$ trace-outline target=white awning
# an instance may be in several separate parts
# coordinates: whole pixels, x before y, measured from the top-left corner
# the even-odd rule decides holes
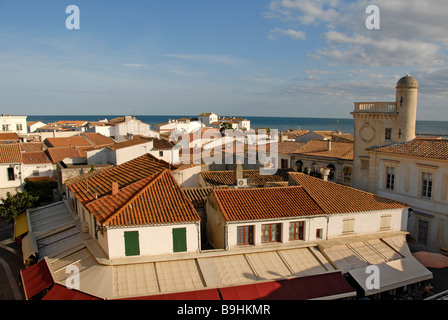
[[[370,277],[374,275],[370,272],[367,272],[365,267],[347,271],[364,290],[366,296],[390,290],[412,284],[431,279],[433,278],[433,274],[412,256],[401,259],[374,265],[378,267],[379,275],[379,289],[372,288],[372,282]]]

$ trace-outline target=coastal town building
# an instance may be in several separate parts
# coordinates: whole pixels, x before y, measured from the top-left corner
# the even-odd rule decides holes
[[[21,272],[27,298],[54,299],[63,295],[97,299],[171,299],[186,296],[202,299],[207,296],[217,300],[271,298],[287,295],[288,299],[343,299],[366,296],[375,297],[405,287],[409,290],[420,283],[431,279],[433,275],[412,256],[407,246],[403,229],[406,224],[408,206],[402,203],[298,173],[290,173],[291,186],[268,188],[181,190],[162,163],[148,156],[85,177],[68,186],[75,202],[65,201],[27,212],[30,232],[23,240],[24,259],[34,254],[37,262]],[[374,265],[381,269],[381,287],[377,289],[366,287],[366,266]],[[207,218],[207,234],[216,248],[204,247],[199,225],[200,217],[195,208],[204,207]],[[66,269],[77,266],[80,278],[79,287],[74,291],[64,288],[69,276]],[[285,291],[280,287],[288,284],[295,286]],[[123,178],[117,187],[114,183],[118,176]],[[158,207],[154,201],[165,204]],[[254,296],[247,292],[260,292]],[[158,240],[151,240],[155,233]]]
[[[27,123],[27,116],[13,116],[9,114],[7,115],[2,114],[0,117],[0,132],[14,132],[20,134],[25,134],[28,132]]]
[[[15,143],[13,144],[0,144],[0,198],[6,198],[7,192],[14,194],[21,190],[24,181],[23,170],[23,166],[22,153],[20,145],[21,144]]]
[[[157,158],[173,164],[175,160],[179,158],[178,153],[179,153],[179,149],[174,148],[174,144],[166,140],[156,138],[140,137],[135,137],[129,140],[102,146],[85,149],[87,160],[87,164],[111,164],[118,165],[148,153],[156,157]]]
[[[293,170],[299,172],[304,172],[313,176],[319,177],[323,177],[323,169],[329,170],[328,174],[325,178],[331,181],[350,186],[352,182],[351,174],[353,165],[353,158],[354,146],[353,142],[347,141],[321,140],[310,140],[298,148],[290,154],[291,164]]]
[[[187,118],[173,119],[169,119],[168,122],[158,124],[154,126],[160,134],[171,132],[178,134],[188,134],[200,130],[205,127],[203,123],[199,120],[192,118],[185,117]]]
[[[136,116],[124,116],[115,118],[106,121],[92,122],[88,124],[86,132],[90,132],[99,133],[105,136],[113,139],[118,142],[129,140],[133,136],[160,137],[158,132],[151,129],[150,125],[139,120],[134,117]]]
[[[46,124],[41,121],[27,121],[28,133],[32,133],[36,131],[38,129],[46,125]]]
[[[376,194],[407,203],[411,208],[408,227],[414,248],[437,251],[448,247],[448,221],[447,217],[448,207],[447,191],[448,185],[448,140],[433,138],[417,138],[415,130],[418,88],[418,83],[416,79],[408,75],[398,80],[396,87],[396,100],[392,102],[356,102],[353,113],[355,133],[353,171],[353,186]]]

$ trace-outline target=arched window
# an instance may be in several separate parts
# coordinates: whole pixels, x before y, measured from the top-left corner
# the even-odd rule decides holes
[[[301,160],[299,160],[295,162],[295,164],[297,168],[297,172],[303,172],[303,161]]]
[[[327,167],[328,169],[329,167],[330,171],[328,179],[330,180],[334,180],[335,172],[336,168],[335,168],[334,164],[328,164]]]

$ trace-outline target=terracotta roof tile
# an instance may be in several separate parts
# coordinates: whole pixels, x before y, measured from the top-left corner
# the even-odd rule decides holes
[[[91,144],[98,145],[110,145],[116,142],[114,140],[99,133],[83,133],[83,136],[88,139],[87,140],[91,142]]]
[[[0,140],[11,141],[17,141],[17,143],[20,139],[18,134],[14,132],[1,132],[0,135]]]
[[[210,186],[236,185],[235,174],[233,170],[226,170],[222,171],[209,171],[201,172],[202,177],[207,186],[212,187]],[[248,180],[248,184],[259,185],[263,185],[268,182],[278,182],[287,180],[284,176],[280,175],[261,175],[259,170],[243,170],[243,178]]]
[[[44,142],[45,142],[48,147],[64,147],[85,146],[91,146],[92,144],[85,137],[81,136],[74,136],[70,137],[64,137],[46,138]]]
[[[121,226],[138,225],[195,222],[200,221],[200,217],[189,200],[182,192],[180,188],[167,169],[162,172],[135,182],[119,190],[116,194],[108,195],[87,204],[86,207],[97,219],[100,223],[110,226]]]
[[[329,151],[328,145],[329,141],[327,140],[311,140],[304,145],[293,152],[295,154],[300,154],[314,156],[330,158],[335,158],[345,160],[353,160],[354,144],[353,142],[330,141],[331,147]]]
[[[83,157],[79,150],[76,149],[78,148],[72,147],[61,147],[59,148],[48,148],[47,151],[53,163],[56,163],[62,161],[67,158],[81,158]]]
[[[22,154],[20,144],[16,143],[12,144],[0,144],[0,163],[22,163]]]
[[[282,141],[280,142],[279,142],[277,147],[278,149],[278,153],[284,154],[288,154],[292,153],[304,145],[306,144],[304,143],[292,141]]]
[[[409,207],[405,203],[378,196],[374,194],[355,189],[350,187],[326,181],[302,173],[294,172],[290,172],[290,182],[295,183],[305,189],[306,191],[327,214],[338,213],[360,212],[364,211],[381,210],[403,208]]]
[[[195,208],[201,208],[205,207],[205,204],[209,194],[210,194],[212,190],[216,189],[218,187],[193,187],[191,188],[182,188],[182,191],[192,203]]]
[[[117,182],[120,188],[125,187],[144,178],[146,178],[169,168],[174,169],[178,168],[149,154],[145,154],[137,158],[98,173],[85,179],[69,185],[69,188],[83,205],[100,197],[110,194],[112,189],[112,183]]]
[[[23,163],[26,164],[37,164],[52,163],[49,156],[46,152],[42,151],[34,151],[30,152],[24,152],[22,153]]]
[[[323,210],[319,207],[316,203],[305,191],[302,187],[296,186],[290,186],[286,187],[257,188],[239,189],[216,189],[211,192],[216,199],[226,221],[238,221],[267,219],[274,219],[324,214]]]
[[[367,149],[367,150],[382,153],[394,154],[399,155],[416,157],[423,158],[443,160],[448,160],[448,140],[444,139],[418,138],[405,143],[398,143],[389,145],[381,146],[375,146]]]

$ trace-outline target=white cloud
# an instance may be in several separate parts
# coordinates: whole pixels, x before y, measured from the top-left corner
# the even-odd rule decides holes
[[[271,40],[276,40],[279,34],[280,35],[284,35],[293,39],[298,40],[306,40],[306,36],[305,32],[302,31],[289,29],[287,30],[279,28],[275,28],[275,29],[270,30],[270,33],[268,37]]]
[[[145,64],[122,64],[122,66],[131,68],[141,70],[150,70],[153,68],[149,65]]]
[[[380,30],[367,30],[364,23],[369,16],[364,10],[372,3],[367,0],[350,1],[326,0],[273,0],[270,5],[270,14],[264,15],[290,24],[293,21],[307,27],[307,34],[309,28],[318,27],[317,31],[321,33],[321,45],[312,52],[310,56],[350,65],[371,67],[376,66],[411,66],[416,68],[420,67],[441,66],[445,64],[445,56],[448,49],[448,38],[446,18],[448,14],[448,7],[445,0],[422,1],[418,0],[379,0],[374,3],[380,8]]]
[[[234,66],[241,64],[243,60],[232,56],[224,55],[201,54],[187,54],[171,53],[169,54],[165,54],[162,56],[173,58],[184,60],[211,63],[219,63],[227,65]]]

